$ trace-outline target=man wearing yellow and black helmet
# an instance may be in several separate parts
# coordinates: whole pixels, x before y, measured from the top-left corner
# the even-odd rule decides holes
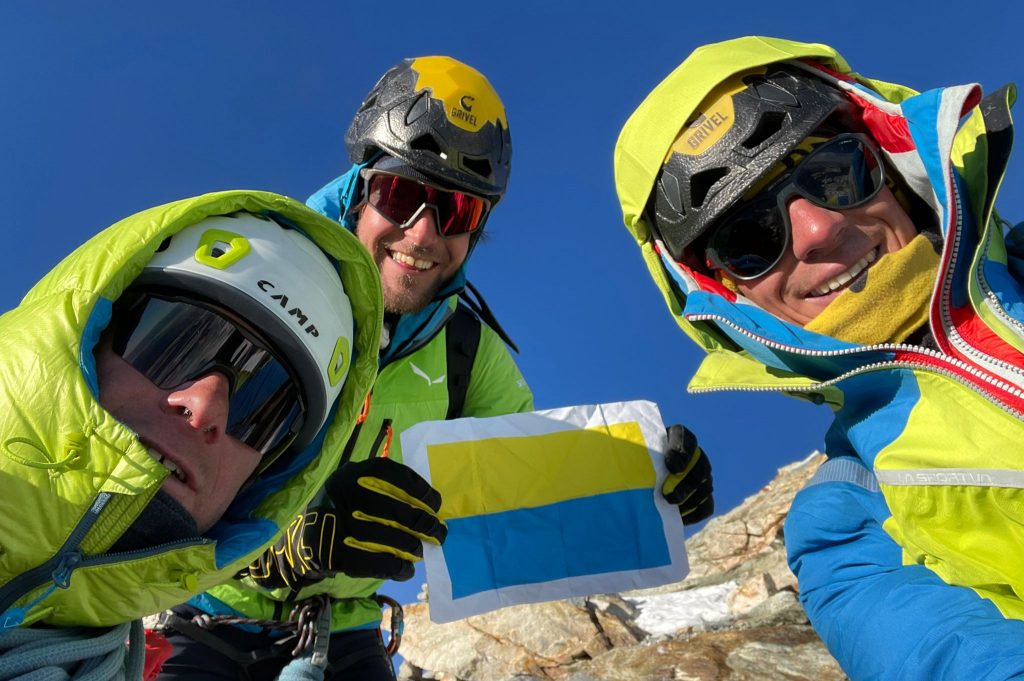
[[[616,183],[624,219],[679,326],[708,353],[689,386],[692,391],[747,390],[784,393],[831,406],[836,417],[825,439],[828,459],[795,501],[784,526],[789,562],[800,583],[800,598],[814,627],[852,679],[1024,679],[1024,574],[1020,559],[1022,465],[1018,443],[1024,434],[1024,226],[1007,224],[992,208],[1009,155],[1011,85],[984,97],[976,84],[921,92],[857,74],[830,46],[750,36],[697,49],[646,98],[623,128],[615,152]]]
[[[173,621],[175,654],[164,666],[162,679],[198,679],[275,678],[291,660],[294,643],[280,627],[257,633],[253,627],[220,626],[206,631],[188,623],[194,615],[232,615],[282,621],[295,605],[322,595],[330,598],[329,679],[393,679],[392,663],[380,636],[381,606],[374,597],[383,579],[409,579],[422,553],[421,541],[443,542],[444,527],[431,520],[441,501],[437,492],[403,464],[399,433],[417,422],[465,416],[483,417],[532,410],[532,395],[505,345],[510,342],[466,279],[465,266],[491,212],[505,194],[510,173],[511,145],[506,115],[500,98],[483,74],[452,58],[436,56],[405,60],[386,72],[365,98],[344,138],[352,168],[313,195],[307,204],[354,232],[377,264],[384,290],[385,322],[379,373],[359,427],[344,448],[341,471],[328,484],[329,497],[345,507],[325,508],[326,494],[293,524],[277,546],[251,567],[246,578],[216,588],[178,609]],[[373,490],[387,487],[407,504]],[[334,527],[325,540],[323,528]]]

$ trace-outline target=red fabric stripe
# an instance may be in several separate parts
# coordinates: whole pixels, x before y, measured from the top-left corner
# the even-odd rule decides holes
[[[694,279],[700,290],[718,294],[725,298],[730,302],[736,302],[737,298],[737,294],[724,286],[716,279],[691,268],[683,263],[677,261],[676,264],[687,274]],[[662,257],[662,252],[657,243],[653,244],[655,253]]]
[[[987,326],[981,318],[975,314],[970,305],[964,307],[951,309],[951,318],[954,326],[960,335],[974,347],[981,349],[987,354],[998,359],[1017,366],[1024,366],[1024,355],[1008,344]]]
[[[897,351],[893,360],[900,362],[909,362],[941,369],[946,372],[954,374],[973,386],[979,392],[1019,412],[1024,412],[1024,399],[1017,397],[999,389],[986,381],[954,365],[939,358],[910,351]]]
[[[883,150],[889,153],[906,153],[915,149],[907,121],[903,116],[882,111],[863,98],[853,93],[846,92],[847,97],[861,108],[861,122],[873,138]]]

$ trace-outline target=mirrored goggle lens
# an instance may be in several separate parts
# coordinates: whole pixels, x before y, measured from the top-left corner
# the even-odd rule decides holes
[[[722,218],[720,225],[712,234],[708,247],[708,256],[712,261],[740,279],[752,279],[767,273],[781,258],[788,244],[790,227],[786,200],[796,193],[819,206],[834,210],[854,208],[872,199],[880,189],[884,181],[883,166],[876,150],[860,135],[841,135],[818,147],[791,172],[753,198],[740,204]]]
[[[304,414],[302,394],[290,371],[269,349],[250,332],[228,318],[205,308],[185,302],[146,295],[137,297],[123,296],[116,306],[112,322],[114,351],[161,389],[172,389],[213,371],[219,371],[229,378],[231,386],[228,411],[227,433],[264,454],[286,445],[301,426]]]
[[[423,206],[435,208],[439,233],[444,239],[474,232],[482,225],[488,206],[484,199],[458,191],[449,191],[400,176],[376,173],[369,180],[368,203],[403,229],[408,228]]]

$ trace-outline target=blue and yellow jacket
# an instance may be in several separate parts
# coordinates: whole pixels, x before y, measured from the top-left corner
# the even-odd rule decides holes
[[[393,327],[390,344],[381,354],[379,377],[373,387],[368,413],[354,440],[346,445],[354,462],[380,453],[386,420],[390,424],[388,456],[398,461],[402,460],[400,433],[419,422],[445,419],[449,405],[447,351],[448,322],[466,278],[461,270],[438,295],[433,303],[418,313],[403,315]],[[226,583],[191,601],[192,605],[212,614],[242,614],[248,617],[275,619],[282,610],[280,601],[302,600],[318,593],[329,593],[332,597],[332,631],[378,627],[381,619],[381,608],[372,597],[382,584],[379,580],[351,578],[340,574],[296,593],[283,589],[267,592],[246,580]],[[481,324],[480,340],[475,354],[461,415],[468,417],[485,417],[533,410],[532,394],[508,350],[497,333],[485,324]],[[333,181],[311,197],[308,203],[318,211],[336,220],[341,218],[350,199],[343,198],[355,169]]]
[[[1024,273],[1017,258],[1024,230],[1010,228],[992,209],[1009,154],[1011,87],[984,99],[975,84],[923,92],[857,75],[837,52],[825,45],[750,37],[699,48],[646,98],[624,127],[615,152],[616,182],[625,221],[679,326],[708,353],[688,387],[691,391],[748,390],[782,392],[831,407],[836,417],[826,437],[827,463],[794,502],[785,527],[787,550],[810,621],[853,679],[1024,679],[1024,561],[1020,560],[1024,522],[1024,457],[1018,443],[1024,436]],[[942,243],[928,315],[938,351],[910,345],[864,345],[843,341],[784,322],[714,280],[673,261],[653,237],[643,215],[657,173],[676,135],[715,85],[741,71],[792,59],[821,64],[864,110],[864,119],[890,165],[937,216]]]
[[[231,577],[263,550],[306,504],[334,468],[376,375],[383,305],[377,269],[358,240],[338,230],[336,224],[295,201],[279,195],[252,191],[232,191],[204,195],[153,208],[122,220],[79,247],[30,290],[18,307],[0,317],[0,594],[0,617],[4,628],[41,622],[56,625],[110,626],[163,610]],[[107,552],[156,494],[168,472],[146,450],[133,432],[99,406],[93,348],[110,317],[111,306],[167,237],[205,217],[243,211],[271,214],[300,228],[336,261],[353,309],[356,328],[352,367],[331,419],[307,450],[274,464],[243,491],[220,521],[203,536],[124,553]]]

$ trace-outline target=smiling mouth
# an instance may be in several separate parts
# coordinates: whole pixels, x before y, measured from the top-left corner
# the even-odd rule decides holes
[[[164,454],[155,446],[151,442],[144,440],[140,440],[142,444],[146,447],[151,456],[160,464],[169,471],[170,474],[177,480],[183,483],[187,483],[187,476],[184,470]]]
[[[878,258],[878,249],[877,247],[863,257],[847,270],[834,277],[829,279],[811,292],[811,297],[819,297],[827,295],[845,286],[854,280],[870,266]]]
[[[395,261],[406,266],[411,267],[420,271],[426,271],[432,269],[437,264],[428,260],[419,259],[403,253],[389,250],[388,252],[391,258]]]

